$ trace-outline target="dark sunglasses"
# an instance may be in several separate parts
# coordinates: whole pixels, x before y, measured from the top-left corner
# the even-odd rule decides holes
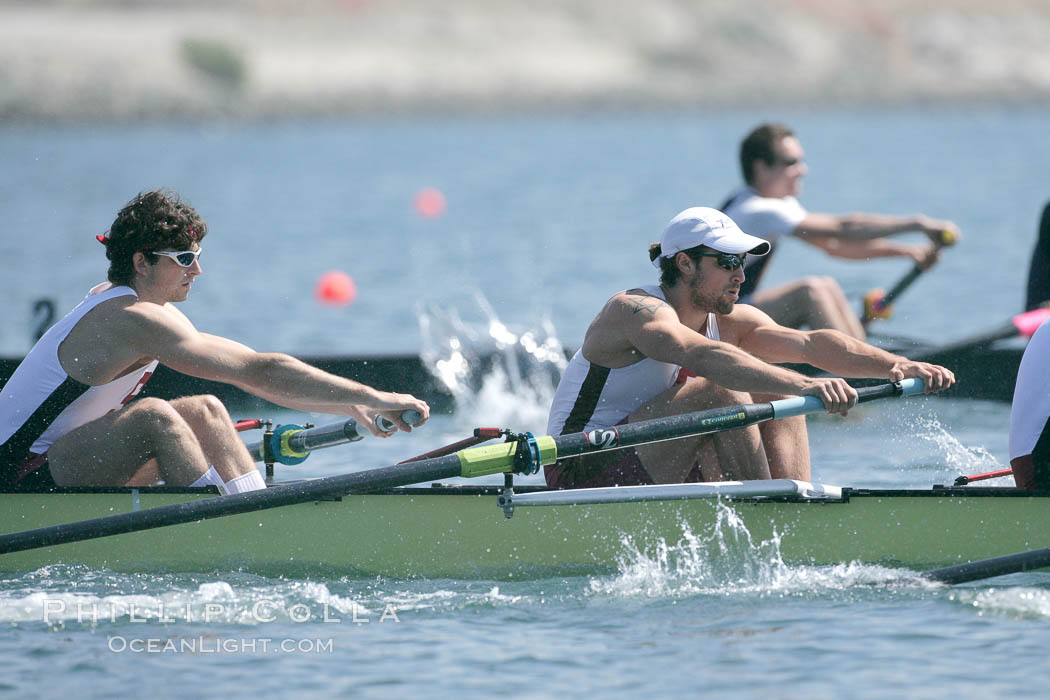
[[[159,255],[168,257],[175,261],[179,266],[188,268],[196,262],[202,251],[199,249],[195,251],[153,251],[153,255]]]
[[[740,254],[718,253],[706,254],[700,253],[694,255],[697,257],[715,257],[718,265],[725,270],[731,271],[739,269],[744,266],[747,254]]]

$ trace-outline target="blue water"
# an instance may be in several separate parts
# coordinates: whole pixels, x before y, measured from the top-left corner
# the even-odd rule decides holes
[[[1046,110],[965,109],[761,112],[755,111],[290,124],[49,127],[0,125],[2,238],[0,355],[17,357],[30,347],[32,301],[46,295],[64,311],[105,275],[105,259],[93,236],[106,230],[117,209],[139,190],[168,185],[182,193],[209,221],[201,278],[183,308],[202,330],[226,334],[260,349],[320,354],[416,352],[454,336],[471,347],[530,334],[576,347],[595,310],[616,290],[655,278],[644,251],[672,215],[689,205],[718,203],[737,183],[736,144],[746,129],[769,117],[789,122],[799,131],[811,170],[802,199],[812,210],[927,214],[956,220],[965,238],[903,296],[884,331],[944,341],[993,327],[1021,309],[1028,258],[1046,191]],[[110,696],[132,688],[169,697],[199,677],[210,691],[231,696],[330,695],[542,696],[595,691],[618,697],[713,694],[754,697],[1004,696],[1028,692],[1046,680],[1050,576],[1038,572],[953,588],[924,585],[902,573],[856,563],[832,567],[785,566],[770,542],[734,549],[731,563],[670,544],[668,560],[626,553],[618,574],[521,582],[259,577],[246,572],[133,575],[59,565],[0,579],[0,653],[9,667],[1,686],[16,692]],[[863,406],[844,419],[821,416],[809,420],[815,480],[850,486],[924,487],[1005,465],[1008,406],[990,403],[918,398]],[[495,375],[416,434],[319,453],[285,477],[326,475],[386,464],[458,439],[478,425],[543,431],[549,389],[523,371]],[[892,283],[909,268],[905,261],[838,262],[789,241],[770,270],[774,282],[809,273],[833,273],[853,297]],[[333,268],[353,276],[359,296],[349,307],[322,307],[312,296],[317,277]],[[428,185],[444,191],[449,207],[442,217],[425,220],[411,207],[415,192]],[[700,533],[711,548],[742,533]],[[101,612],[99,620],[77,619],[76,606]],[[331,417],[287,414],[275,418],[319,422]],[[367,531],[317,535],[367,538]]]

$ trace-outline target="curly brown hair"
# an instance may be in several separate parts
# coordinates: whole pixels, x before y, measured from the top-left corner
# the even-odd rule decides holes
[[[195,243],[199,245],[207,232],[206,224],[193,207],[181,201],[177,194],[168,190],[153,190],[139,194],[122,208],[103,240],[110,263],[107,279],[115,285],[131,285],[134,278],[133,255],[138,252],[144,253],[150,264],[155,264],[158,258],[152,251],[167,249],[188,250]]]

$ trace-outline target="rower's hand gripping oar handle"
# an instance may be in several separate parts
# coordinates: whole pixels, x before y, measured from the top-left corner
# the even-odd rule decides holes
[[[930,265],[924,266],[916,263],[910,271],[888,291],[884,293],[881,289],[873,289],[865,295],[863,313],[861,319],[862,324],[866,326],[875,319],[888,319],[893,315],[892,303],[924,272],[929,269]],[[957,240],[956,234],[949,230],[941,230],[935,245],[934,252],[938,251],[942,248],[954,245]]]
[[[858,395],[857,404],[873,400],[895,396],[906,396],[924,393],[925,383],[920,378],[908,378],[899,382],[868,387],[863,387],[856,389]],[[815,396],[803,396],[772,401],[770,404],[773,409],[773,420],[777,419],[817,412],[825,408],[822,400]]]
[[[274,429],[273,434],[270,438],[270,449],[275,462],[288,465],[300,464],[314,450],[361,440],[367,434],[354,419],[349,419],[343,422],[310,428],[306,428],[293,424],[281,425]],[[255,462],[264,462],[263,441],[246,445]],[[407,410],[402,413],[401,418],[408,424],[415,425],[421,422],[422,416],[417,411]],[[381,416],[376,416],[376,425],[382,432],[390,432],[397,428],[396,424]]]

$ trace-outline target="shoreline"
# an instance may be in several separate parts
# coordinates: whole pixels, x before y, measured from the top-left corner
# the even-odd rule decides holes
[[[159,2],[122,3],[115,0],[46,0],[0,6],[0,118],[10,121],[272,120],[437,114],[631,111],[761,107],[943,105],[983,103],[1021,105],[1050,103],[1050,2],[932,1],[920,7],[901,0],[711,0],[699,6],[686,0],[654,0],[643,7],[612,7],[598,0],[577,0],[573,3],[463,0],[450,10],[422,0],[324,0],[303,11],[288,0],[230,0],[218,6],[188,1],[177,11]]]

